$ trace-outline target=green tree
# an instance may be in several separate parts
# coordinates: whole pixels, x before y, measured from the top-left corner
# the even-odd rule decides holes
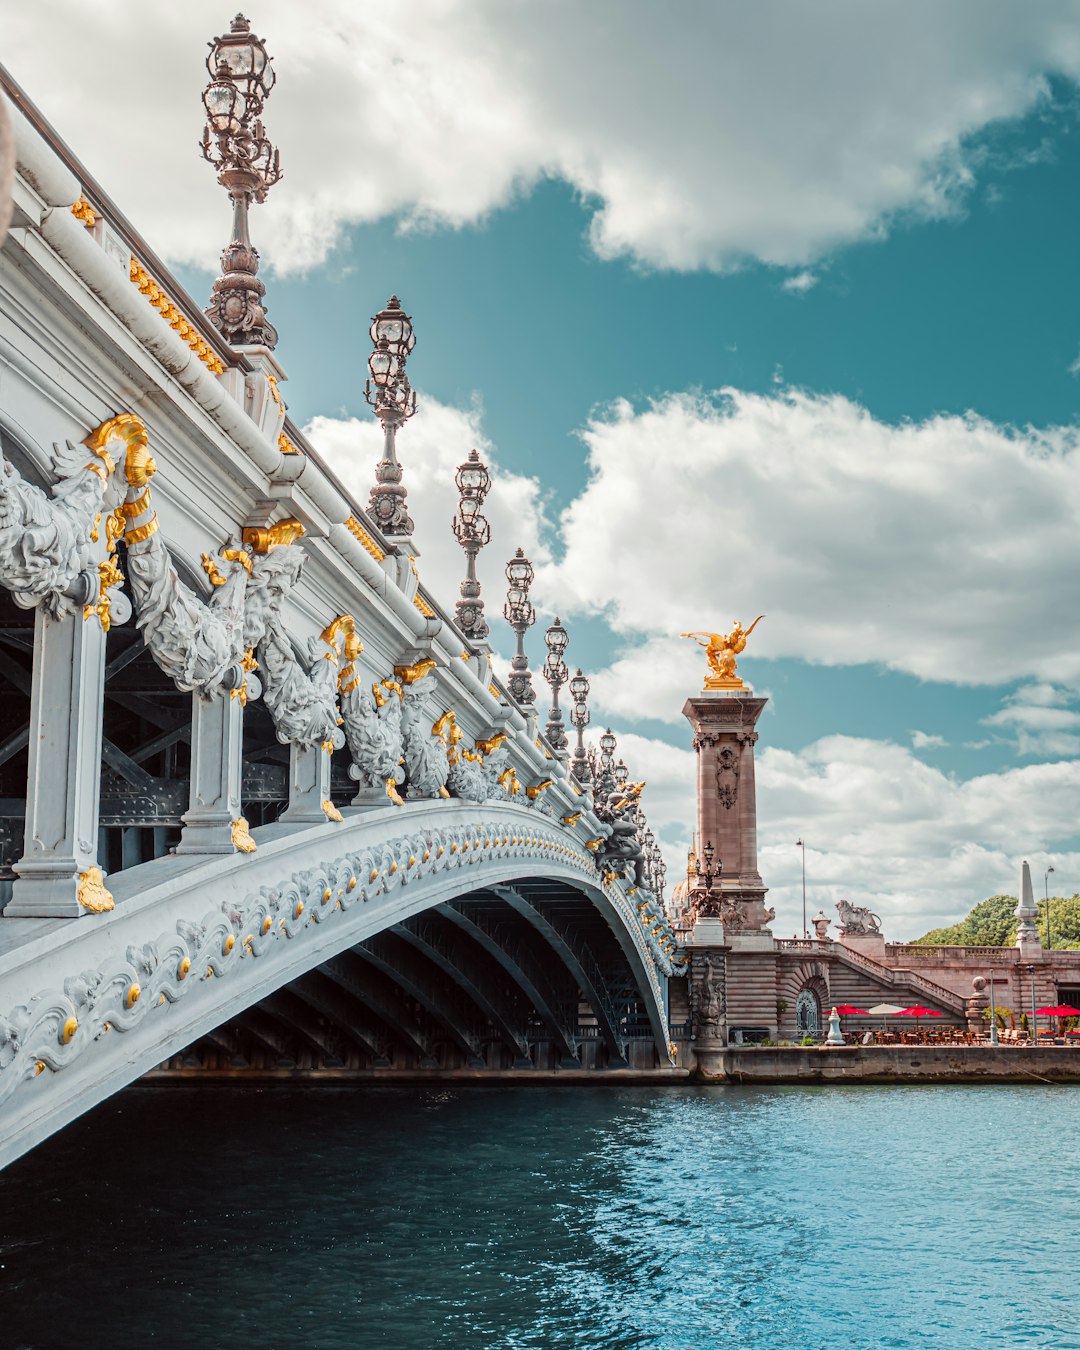
[[[1080,948],[1080,895],[1075,894],[1071,897],[1051,897],[1049,902],[1050,912],[1050,945],[1055,949],[1071,949]],[[1046,901],[1037,901],[1039,912],[1038,928],[1043,945],[1047,946],[1046,917]]]
[[[1008,895],[996,895],[980,902],[959,922],[948,927],[932,930],[914,941],[920,945],[973,945],[1002,946],[1011,945],[1015,940],[1017,922],[1014,916],[1017,903],[1016,898]]]

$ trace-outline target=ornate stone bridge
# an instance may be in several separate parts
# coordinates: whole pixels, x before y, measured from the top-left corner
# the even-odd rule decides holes
[[[350,498],[288,416],[246,211],[275,181],[276,159],[263,138],[254,161],[214,110],[258,42],[236,24],[212,55],[207,152],[235,206],[234,233],[206,316],[8,77],[3,78],[17,157],[11,221],[0,262],[0,903],[0,1165],[157,1064],[412,1071],[574,1068],[671,1070],[667,980],[682,964],[659,894],[662,871],[633,784],[607,736],[598,755],[584,751],[587,680],[571,681],[578,745],[571,755],[558,706],[567,633],[553,624],[545,666],[556,704],[542,732],[522,638],[533,621],[527,559],[512,560],[507,612],[519,644],[508,683],[494,678],[474,561],[488,534],[480,512],[488,478],[475,455],[462,466],[457,531],[468,560],[461,601],[451,618],[421,583],[395,439],[415,406],[404,367],[414,338],[396,299],[374,320],[369,398],[386,440],[368,508]],[[268,89],[249,77],[245,116],[259,112]]]

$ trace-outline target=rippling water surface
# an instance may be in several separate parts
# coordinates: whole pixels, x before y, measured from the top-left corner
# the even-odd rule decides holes
[[[1065,1087],[595,1088],[181,1088],[129,1089],[0,1175],[0,1346],[101,1346],[494,1348],[881,1347],[1079,1347],[1080,1176],[1069,1140],[1077,1089]]]

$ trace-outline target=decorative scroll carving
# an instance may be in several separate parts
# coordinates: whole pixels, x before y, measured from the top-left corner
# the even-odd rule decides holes
[[[95,603],[99,590],[97,545],[100,518],[118,507],[124,490],[108,447],[118,440],[124,445],[141,435],[145,446],[145,432],[136,418],[126,414],[106,421],[79,446],[69,442],[54,445],[53,468],[57,478],[51,496],[24,479],[9,461],[0,461],[0,580],[21,607],[30,608],[42,601],[55,617],[70,615],[80,606]]]
[[[836,905],[839,915],[843,933],[858,935],[880,934],[881,918],[866,907],[853,905],[847,900],[841,899]]]

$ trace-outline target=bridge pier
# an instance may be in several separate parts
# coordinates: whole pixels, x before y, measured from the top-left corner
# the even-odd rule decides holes
[[[3,911],[7,917],[72,917],[113,906],[98,865],[98,835],[106,634],[94,613],[85,619],[81,608],[61,618],[52,618],[40,604],[36,609],[30,716],[28,783],[24,854],[14,866],[17,875],[12,898]]]

